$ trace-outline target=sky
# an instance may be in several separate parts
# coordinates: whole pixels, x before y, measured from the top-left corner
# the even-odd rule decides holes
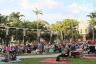
[[[36,20],[36,16],[33,12],[32,10],[36,9],[36,8],[40,9],[43,13],[43,15],[40,15],[39,18],[46,21],[51,24],[54,23],[56,23],[58,21],[63,21],[61,20],[69,18],[74,19],[76,19],[82,22],[84,21],[85,23],[88,19],[89,18],[85,15],[87,15],[91,12],[96,11],[96,6],[95,8],[96,4],[96,0],[0,0],[0,13],[4,15],[8,15],[12,12],[21,12],[21,14],[22,14],[26,17],[23,17],[27,20],[31,20],[30,21]]]

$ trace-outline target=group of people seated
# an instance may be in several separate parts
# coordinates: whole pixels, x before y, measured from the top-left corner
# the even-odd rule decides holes
[[[8,47],[6,47],[6,52],[3,59],[0,61],[5,62],[14,61],[18,58],[16,58],[16,53],[13,52],[15,51],[10,51],[10,48]]]
[[[7,56],[9,55],[5,55],[5,57],[0,61],[4,62],[15,61],[16,59],[16,55],[14,54],[11,55]]]
[[[81,52],[82,54],[86,51],[88,52],[85,54],[96,54],[96,46],[94,45],[85,44],[88,46],[83,45],[85,46],[81,47],[81,50],[80,48],[76,48],[76,46],[73,46],[70,48],[66,50],[68,51],[64,50],[67,52],[63,52],[56,57],[56,61],[61,61],[61,58],[70,57],[75,57],[80,56]]]

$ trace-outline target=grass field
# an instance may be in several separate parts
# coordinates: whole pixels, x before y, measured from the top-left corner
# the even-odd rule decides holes
[[[96,64],[96,60],[91,59],[91,60],[86,59],[74,58],[69,58],[70,62],[69,60],[68,64]],[[41,64],[40,61],[48,58],[31,58],[29,59],[21,59],[23,60],[19,63],[22,64]]]

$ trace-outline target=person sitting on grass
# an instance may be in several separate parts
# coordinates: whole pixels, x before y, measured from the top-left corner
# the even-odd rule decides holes
[[[61,53],[61,54],[56,57],[56,61],[61,61],[60,57],[61,58],[72,57],[76,58],[74,57],[80,56],[80,52],[78,51],[72,51],[70,47],[69,49],[68,47],[64,50],[66,51]]]
[[[69,56],[69,55],[65,53],[62,53],[56,57],[56,61],[61,61],[60,57],[61,58],[64,58]]]
[[[61,54],[56,57],[56,61],[61,61],[61,58],[69,57],[70,56],[70,52],[69,48],[66,48],[65,51],[62,51]]]
[[[9,60],[9,58],[10,54],[9,56],[10,50],[10,46],[6,46],[5,51],[6,49],[5,53],[6,51],[4,59],[2,59],[2,62],[8,62]]]

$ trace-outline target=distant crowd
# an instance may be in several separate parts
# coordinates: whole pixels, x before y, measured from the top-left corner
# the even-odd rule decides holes
[[[79,42],[69,43],[61,43],[47,44],[40,42],[42,43],[34,44],[28,44],[24,46],[25,45],[15,45],[10,47],[9,49],[9,53],[15,53],[17,55],[26,54],[24,53],[31,54],[42,54],[55,53],[69,52],[77,51],[81,53],[96,53],[96,49],[95,45],[89,45],[88,43],[82,42],[84,43]],[[1,54],[2,53],[6,53],[6,46],[1,46],[0,49]]]

